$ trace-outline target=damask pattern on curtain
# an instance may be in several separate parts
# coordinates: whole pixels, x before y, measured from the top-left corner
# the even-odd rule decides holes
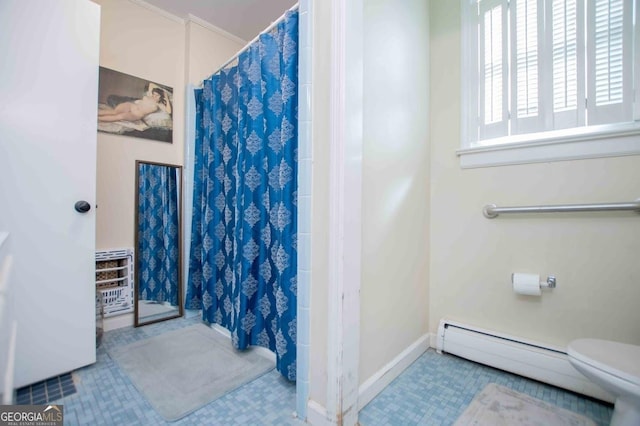
[[[298,12],[290,12],[274,29],[260,36],[258,40],[239,56],[238,65],[222,70],[204,82],[203,88],[196,90],[196,133],[194,195],[191,252],[186,305],[188,309],[202,309],[204,321],[220,324],[230,330],[234,347],[243,349],[250,345],[263,346],[275,351],[278,371],[290,380],[296,379],[297,212],[297,118]]]
[[[175,168],[158,165],[140,163],[138,187],[139,194],[138,203],[138,233],[139,269],[138,296],[140,300],[167,302],[173,305],[178,306],[177,284],[178,280],[178,230],[179,224],[177,172]]]

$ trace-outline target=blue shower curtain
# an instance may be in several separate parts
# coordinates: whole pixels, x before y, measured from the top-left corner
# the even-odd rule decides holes
[[[186,305],[188,309],[201,309],[204,321],[220,324],[230,330],[234,347],[243,349],[250,345],[263,346],[275,351],[278,371],[290,380],[295,380],[296,368],[297,218],[297,103],[298,14],[293,10],[272,30],[260,36],[258,40],[239,56],[238,65],[220,71],[204,82],[203,88],[196,90],[196,132],[194,194],[191,249]]]
[[[179,223],[177,175],[178,171],[174,168],[161,165],[140,163],[138,187],[139,194],[138,203],[138,248],[140,261],[138,275],[138,299],[159,302],[167,302],[174,306],[178,305],[177,289],[178,275],[178,249],[179,245],[177,240]]]

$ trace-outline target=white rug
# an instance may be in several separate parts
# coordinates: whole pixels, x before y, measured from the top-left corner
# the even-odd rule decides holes
[[[566,426],[596,426],[592,420],[580,415],[518,392],[506,387],[491,383],[484,388],[473,400],[467,409],[457,420],[454,426]]]
[[[274,368],[274,362],[263,356],[254,350],[238,351],[233,348],[230,339],[202,323],[169,332],[108,351],[110,355],[127,374],[135,386],[163,418],[169,421],[177,420],[244,384],[253,380]]]

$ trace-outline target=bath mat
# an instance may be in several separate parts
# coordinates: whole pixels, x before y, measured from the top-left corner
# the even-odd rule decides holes
[[[134,385],[164,419],[168,421],[177,420],[248,382],[275,368],[274,362],[254,350],[238,351],[233,348],[229,339],[204,324],[198,324],[169,332],[121,347],[109,350],[109,354],[129,377]]]
[[[491,383],[484,388],[473,400],[467,409],[457,420],[454,426],[536,426],[540,425],[567,426],[596,426],[592,420],[580,415],[518,392],[506,387]]]

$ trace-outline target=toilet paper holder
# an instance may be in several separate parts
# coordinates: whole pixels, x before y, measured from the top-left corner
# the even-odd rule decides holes
[[[545,284],[541,282],[540,285],[549,288],[556,288],[556,277],[554,276],[548,276]]]
[[[550,275],[549,277],[548,275],[546,282],[544,282],[540,281],[539,283],[540,287],[551,288],[556,288],[557,280],[556,282],[556,277],[552,275]],[[512,273],[511,278],[512,284],[514,281],[514,273]]]

